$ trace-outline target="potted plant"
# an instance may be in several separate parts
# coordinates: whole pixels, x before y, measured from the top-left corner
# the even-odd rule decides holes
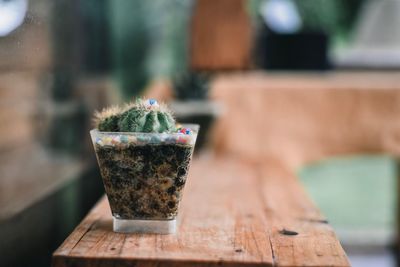
[[[200,125],[202,130],[199,134],[196,146],[197,147],[196,151],[204,147],[207,143],[209,131],[217,117],[218,117],[221,111],[221,107],[219,103],[208,99],[208,94],[210,86],[210,75],[205,73],[187,71],[189,72],[184,72],[177,75],[173,78],[172,85],[176,100],[171,102],[171,108],[179,122],[186,123],[192,122]]]
[[[175,232],[179,203],[181,199],[199,128],[197,125],[188,125],[183,128],[177,125],[169,109],[163,104],[158,104],[154,99],[144,100],[139,100],[123,107],[113,107],[96,114],[96,128],[91,131],[91,136],[113,217],[113,229],[117,232],[137,232],[166,234]]]

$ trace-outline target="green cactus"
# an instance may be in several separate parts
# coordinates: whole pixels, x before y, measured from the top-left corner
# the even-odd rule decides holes
[[[111,116],[106,118],[105,118],[98,123],[98,130],[101,131],[114,132],[119,131],[119,127],[118,124],[120,116],[114,115]]]
[[[100,131],[121,132],[140,132],[167,133],[175,130],[175,120],[170,112],[163,103],[159,105],[154,99],[144,100],[139,99],[135,103],[127,105],[125,108],[114,108],[106,110],[96,115],[97,127]]]

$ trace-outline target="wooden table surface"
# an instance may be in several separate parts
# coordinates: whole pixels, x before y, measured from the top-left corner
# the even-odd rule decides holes
[[[83,266],[349,266],[348,260],[332,228],[307,196],[295,176],[284,168],[277,162],[251,163],[229,157],[217,157],[203,155],[193,160],[181,205],[179,220],[180,224],[176,235],[132,234],[113,233],[112,228],[112,218],[107,199],[103,198],[53,255],[53,267]]]

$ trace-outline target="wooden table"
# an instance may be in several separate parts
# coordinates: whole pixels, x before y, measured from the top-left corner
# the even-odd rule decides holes
[[[252,163],[226,156],[215,157],[203,155],[193,160],[180,211],[180,225],[177,235],[134,234],[112,233],[112,219],[107,200],[103,198],[53,255],[53,267],[83,266],[349,266],[348,260],[332,228],[309,199],[295,176],[284,168],[279,162],[270,161],[261,163]]]

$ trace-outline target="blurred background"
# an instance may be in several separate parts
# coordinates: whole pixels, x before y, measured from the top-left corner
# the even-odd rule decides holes
[[[197,153],[231,154],[254,162],[276,157],[295,171],[311,197],[335,229],[353,266],[398,266],[398,160],[400,144],[400,0],[171,0],[165,1],[113,0],[0,0],[0,266],[49,266],[52,253],[76,226],[104,192],[89,136],[93,112],[109,105],[129,101],[132,97],[149,96],[169,102],[179,121],[200,123],[201,135],[196,146]]]

